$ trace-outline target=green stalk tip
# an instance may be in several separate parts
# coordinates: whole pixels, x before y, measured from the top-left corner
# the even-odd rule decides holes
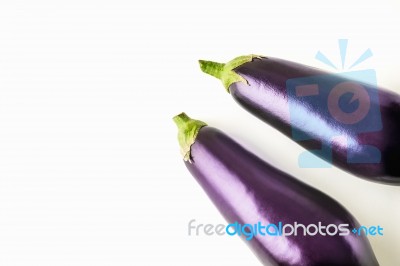
[[[208,125],[201,121],[192,119],[184,113],[182,113],[172,118],[178,128],[178,140],[180,147],[181,153],[185,161],[191,160],[191,156],[190,151],[192,145],[195,141],[199,131],[202,127]]]
[[[234,59],[225,64],[216,62],[203,60],[199,60],[199,64],[202,71],[221,80],[226,90],[229,92],[230,85],[236,82],[244,82],[248,84],[247,80],[246,80],[241,76],[234,71],[234,69],[248,62],[252,62],[254,58],[261,59],[261,56],[251,55],[241,56]]]
[[[199,60],[199,64],[201,69],[203,72],[220,79],[222,78],[222,74],[224,70],[225,64],[220,63],[216,62],[203,60]]]

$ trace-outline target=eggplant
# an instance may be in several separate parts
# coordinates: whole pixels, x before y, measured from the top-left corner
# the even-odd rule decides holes
[[[225,88],[240,105],[257,117],[280,131],[308,150],[299,156],[299,166],[315,168],[328,166],[314,162],[312,158],[320,158],[329,163],[328,167],[334,165],[352,174],[368,180],[386,184],[400,185],[400,96],[392,92],[378,88],[372,84],[375,74],[373,70],[357,71],[339,75],[330,73],[311,67],[282,59],[251,55],[238,57],[225,64],[209,61],[199,60],[201,70],[221,80]],[[309,156],[311,152],[317,156]]]
[[[264,265],[294,265],[298,266],[335,265],[361,265],[366,266],[379,265],[369,243],[364,234],[359,235],[351,233],[352,228],[358,228],[359,224],[351,214],[339,203],[322,192],[275,168],[244,148],[221,131],[215,128],[208,126],[203,122],[189,118],[187,114],[183,113],[173,118],[179,129],[178,137],[185,165],[227,221],[232,224],[250,225],[263,224],[301,224],[307,226],[319,224],[323,225],[348,226],[349,231],[347,235],[341,235],[337,232],[333,235],[305,235],[299,231],[297,235],[273,236],[269,235],[255,234],[252,239],[246,242]]]

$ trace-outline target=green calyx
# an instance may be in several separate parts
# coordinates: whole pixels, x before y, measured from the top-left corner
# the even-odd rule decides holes
[[[203,127],[208,125],[201,121],[192,119],[184,113],[182,113],[172,118],[174,121],[178,128],[178,141],[180,146],[181,152],[185,161],[191,160],[191,156],[190,151],[192,145],[195,141],[199,131]]]
[[[217,78],[221,80],[226,90],[229,92],[230,85],[236,82],[244,82],[248,84],[247,80],[246,80],[241,76],[234,71],[234,69],[246,63],[253,61],[256,58],[261,60],[262,56],[252,55],[248,55],[246,56],[241,56],[234,59],[225,64],[221,63],[213,62],[211,61],[199,60],[200,67],[202,71]]]

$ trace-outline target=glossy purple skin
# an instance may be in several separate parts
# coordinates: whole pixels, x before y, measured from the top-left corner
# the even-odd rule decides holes
[[[352,141],[352,146],[336,144],[331,145],[333,158],[322,158],[355,175],[374,181],[389,184],[400,185],[400,96],[396,94],[380,89],[378,90],[379,100],[374,101],[370,104],[380,110],[383,129],[375,132],[358,133],[353,131],[350,127],[337,121],[330,116],[322,115],[317,106],[311,106],[299,101],[295,108],[289,112],[289,97],[287,92],[286,83],[288,79],[299,78],[329,74],[318,69],[288,61],[269,57],[269,58],[256,59],[233,70],[246,79],[249,83],[238,82],[231,85],[229,89],[231,94],[238,103],[250,112],[288,136],[292,138],[292,129],[295,128],[303,132],[308,132],[304,125],[292,123],[298,118],[307,121],[317,121],[322,119],[327,128],[308,133],[311,139],[307,141],[296,141],[302,146],[311,150],[320,148],[322,143],[328,143],[332,140],[329,132],[340,131],[341,135]],[[365,155],[364,145],[372,145],[379,149],[382,155],[379,163],[348,163],[347,158],[348,148],[358,157]],[[374,124],[374,118],[368,118]],[[377,89],[372,86],[367,89]],[[360,101],[365,100],[360,97]]]
[[[281,222],[286,223],[292,223],[297,222],[305,225],[322,223],[322,225],[333,224],[349,224],[349,229],[359,226],[357,222],[347,210],[337,202],[325,194],[303,183],[270,165],[245,149],[222,132],[214,128],[206,126],[200,129],[197,139],[191,148],[192,162],[185,162],[187,167],[209,197],[229,223],[238,222],[242,224],[254,224],[260,222],[264,224]],[[320,236],[302,236],[304,235],[282,237],[274,236],[257,236],[248,242],[250,247],[264,265],[288,265],[305,266],[328,265],[379,265],[375,257],[368,241],[365,237],[351,234],[347,236]]]

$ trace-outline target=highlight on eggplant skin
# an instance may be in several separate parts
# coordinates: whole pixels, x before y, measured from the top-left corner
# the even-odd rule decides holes
[[[379,130],[362,130],[356,125],[350,125],[337,120],[331,115],[321,111],[321,102],[314,105],[302,99],[306,98],[296,97],[288,93],[288,81],[304,78],[318,82],[326,83],[338,81],[360,84],[360,82],[311,67],[282,59],[250,55],[239,57],[225,64],[201,60],[199,61],[202,71],[221,80],[225,88],[239,104],[258,118],[272,126],[321,158],[346,171],[368,180],[386,184],[400,185],[400,96],[392,92],[364,83],[362,85],[367,93],[374,93],[378,96],[373,99],[359,95],[358,100],[359,106],[369,106],[371,110],[378,110],[379,115],[367,115],[362,122],[372,127],[380,124]],[[378,150],[380,158],[375,161],[370,160],[373,156],[374,149]],[[332,136],[343,136],[345,140],[332,141]],[[329,152],[324,152],[317,151],[328,144]],[[294,132],[301,134],[302,138],[297,139],[293,137]],[[320,90],[326,94],[329,89],[321,86]],[[323,76],[325,80],[317,80]],[[349,161],[350,156],[353,162]]]
[[[325,225],[330,224],[348,224],[350,229],[359,227],[359,223],[355,219],[346,209],[335,200],[318,190],[275,168],[247,150],[218,129],[211,127],[200,121],[191,119],[183,113],[174,118],[179,130],[178,137],[182,150],[189,150],[190,155],[184,161],[187,168],[203,189],[220,212],[229,223],[237,222],[241,224],[272,223],[300,223],[305,225],[321,223]],[[379,266],[368,240],[363,234],[357,235],[351,233],[343,236],[336,235],[330,236],[317,235],[313,236],[294,235],[282,237],[256,235],[252,240],[246,242],[259,259],[265,265],[309,266],[326,265]]]

